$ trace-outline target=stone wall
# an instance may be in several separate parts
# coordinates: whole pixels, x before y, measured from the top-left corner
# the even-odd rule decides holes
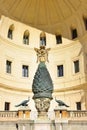
[[[26,120],[19,120],[17,121],[0,121],[0,130],[33,130],[33,125],[34,127],[33,122],[34,121]]]
[[[86,119],[85,121],[80,121],[76,120],[72,121],[68,120],[70,121],[67,120],[67,121],[62,120],[64,121],[57,121],[59,120],[55,121],[49,121],[51,120],[47,121],[45,119],[45,124],[44,121],[40,121],[40,119],[38,124],[38,121],[28,120],[19,120],[17,121],[0,121],[0,130],[43,130],[47,128],[49,128],[49,130],[87,130],[87,123]]]
[[[56,126],[55,124],[56,127],[56,130],[87,130],[87,121],[69,121],[68,123],[62,122],[56,122]]]

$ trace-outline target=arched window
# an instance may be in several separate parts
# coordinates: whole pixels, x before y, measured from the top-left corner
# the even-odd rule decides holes
[[[40,46],[46,46],[46,35],[43,31],[40,35]]]
[[[9,39],[13,39],[13,37],[14,25],[12,25],[14,24],[10,25],[8,32],[8,37]]]
[[[84,24],[86,31],[87,29],[87,17],[83,17]]]
[[[77,30],[76,28],[71,28],[72,39],[74,39],[78,37]]]
[[[56,44],[61,44],[62,42],[62,38],[61,34],[56,34]]]
[[[29,31],[27,29],[24,33],[23,38],[23,43],[27,45],[29,45]]]

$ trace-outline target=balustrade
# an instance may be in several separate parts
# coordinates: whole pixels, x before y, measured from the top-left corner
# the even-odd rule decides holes
[[[51,117],[53,115],[53,119],[57,118],[55,119],[61,118],[65,118],[69,119],[70,118],[72,119],[75,118],[73,119],[78,118],[80,119],[81,116],[81,118],[85,118],[86,120],[87,116],[87,111],[83,110],[85,111],[80,111],[72,110],[74,111],[65,110],[61,110],[61,113],[60,110],[55,110],[55,116],[55,118],[53,114],[54,113],[53,111],[51,114]],[[13,119],[17,118],[15,119],[19,118],[23,118],[24,120],[24,117],[22,116],[20,116],[20,111],[0,111],[0,119]],[[30,110],[29,112],[27,111],[26,110],[26,116],[25,117],[26,119],[30,119]],[[50,118],[50,114],[49,112],[49,116]],[[28,112],[28,115],[27,113]]]
[[[78,117],[87,117],[87,111],[68,111],[69,113],[69,117],[75,117],[73,118]]]
[[[77,118],[81,118],[79,117],[84,118],[86,118],[87,116],[87,111],[86,110],[82,111],[83,110],[79,111],[75,110],[71,111],[67,110],[57,110],[56,108],[55,113],[55,117],[58,118],[75,118],[73,119]]]
[[[0,111],[0,118],[17,118],[18,116],[18,112],[16,111]]]

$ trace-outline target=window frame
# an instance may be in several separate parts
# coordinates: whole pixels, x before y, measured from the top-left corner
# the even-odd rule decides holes
[[[81,102],[79,101],[80,102],[76,102],[76,108],[77,110],[81,110]]]
[[[85,25],[85,30],[87,30],[87,17],[83,17],[84,27]]]
[[[57,65],[57,76],[59,79],[60,77],[64,77],[64,65],[62,64]],[[58,72],[59,71],[61,70],[61,68],[58,69],[58,67],[62,67],[62,72]],[[60,69],[60,70],[59,70]],[[61,74],[62,73],[62,74]]]
[[[22,65],[22,77],[27,78],[29,77],[29,65]]]
[[[7,111],[11,110],[10,109],[10,102],[5,102],[4,106],[4,110]]]
[[[46,37],[40,37],[40,46],[46,46]]]
[[[80,63],[79,59],[77,59],[73,61],[73,68],[74,74],[78,74],[80,71]],[[79,61],[78,62],[78,63],[75,62]]]
[[[29,45],[29,38],[30,34],[28,30],[25,30],[23,36],[23,44],[28,45]]]
[[[13,23],[11,26],[10,24],[10,28],[9,26],[7,37],[12,40],[13,38],[14,25]]]
[[[45,32],[41,32],[40,35],[40,46],[46,46],[47,45],[46,40],[46,33]]]
[[[71,35],[72,39],[76,39],[78,36],[77,28],[71,28]]]
[[[13,30],[9,29],[8,32],[8,37],[9,39],[13,39]]]
[[[55,34],[56,40],[56,44],[59,45],[57,44],[62,44],[62,35],[60,34],[56,35]]]
[[[6,60],[6,72],[7,74],[11,74],[12,72],[12,61],[10,60]]]

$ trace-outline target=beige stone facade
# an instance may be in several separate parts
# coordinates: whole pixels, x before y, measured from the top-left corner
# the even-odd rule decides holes
[[[34,47],[39,47],[40,43],[40,34],[44,31],[38,30],[36,29],[21,23],[4,16],[2,16],[0,22],[0,110],[4,110],[5,101],[10,103],[10,110],[15,110],[19,108],[15,108],[15,104],[17,104],[21,101],[25,99],[29,96],[30,98],[29,106],[32,111],[36,111],[32,97],[33,96],[32,89],[32,83],[38,64],[39,63],[36,63],[37,58],[36,54],[34,50]],[[78,39],[72,40],[67,39],[62,37],[62,44],[56,44],[56,40],[55,35],[50,34],[45,32],[46,36],[46,48],[50,48],[48,59],[49,59],[49,63],[45,62],[48,69],[52,79],[53,80],[54,88],[53,98],[57,97],[56,98],[61,100],[65,102],[71,107],[67,108],[71,110],[76,110],[76,102],[81,102],[81,109],[83,110],[87,110],[87,53],[86,44],[87,34],[86,34]],[[22,74],[22,65],[26,65],[29,66],[29,76],[27,77],[23,77]],[[25,45],[23,42],[23,35],[26,30],[30,31],[29,32],[29,45]],[[57,73],[57,66],[60,66],[58,65],[63,65],[64,69],[64,73],[62,77],[58,77]],[[10,25],[14,25],[13,35],[13,39],[9,39],[7,36]],[[11,61],[11,72],[10,74],[6,72],[6,60]],[[51,111],[57,107],[58,107],[57,102],[56,104],[55,99],[53,99],[51,103],[50,110]],[[79,72],[75,74],[74,61],[79,61]],[[65,33],[68,35],[68,32]]]

